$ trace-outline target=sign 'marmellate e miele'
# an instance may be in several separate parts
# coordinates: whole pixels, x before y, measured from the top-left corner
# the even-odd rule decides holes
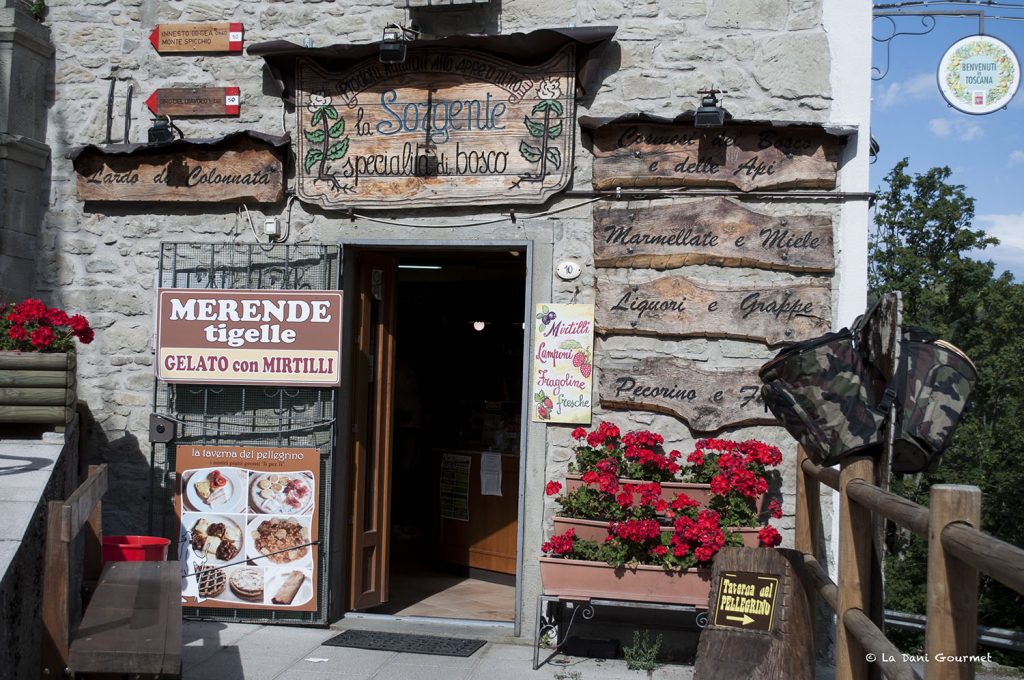
[[[158,291],[157,374],[159,379],[169,382],[334,386],[340,384],[341,308],[343,294],[339,291],[268,291],[189,289],[162,289]]]

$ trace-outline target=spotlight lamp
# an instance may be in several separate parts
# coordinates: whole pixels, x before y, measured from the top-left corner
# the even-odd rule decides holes
[[[700,128],[714,128],[724,126],[725,114],[725,109],[720,106],[717,95],[728,93],[721,90],[713,89],[698,91],[702,95],[701,104],[694,116],[694,126]]]
[[[379,62],[384,63],[403,63],[406,59],[408,36],[418,36],[420,32],[413,28],[408,28],[394,24],[389,24],[384,27],[379,52]]]

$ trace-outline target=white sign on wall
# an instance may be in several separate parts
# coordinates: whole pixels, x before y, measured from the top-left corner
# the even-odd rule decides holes
[[[1005,107],[1017,92],[1020,79],[1020,65],[1015,53],[1006,43],[989,36],[977,35],[959,40],[946,51],[940,62],[938,73],[938,83],[942,95],[953,108],[968,114],[986,114]]]

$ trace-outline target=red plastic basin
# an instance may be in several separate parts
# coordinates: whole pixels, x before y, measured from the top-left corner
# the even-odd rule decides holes
[[[102,559],[104,563],[111,561],[166,561],[168,548],[171,540],[161,537],[132,535],[128,536],[104,536],[102,540]]]

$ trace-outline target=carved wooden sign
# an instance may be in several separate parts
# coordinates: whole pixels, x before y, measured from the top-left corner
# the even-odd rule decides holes
[[[832,220],[826,216],[800,216],[778,217],[753,211],[725,198],[720,197],[689,202],[635,208],[600,205],[594,209],[594,242],[595,264],[600,267],[670,268],[693,264],[760,267],[768,269],[819,272],[832,272],[835,266]]]
[[[607,124],[594,131],[594,155],[593,186],[600,190],[618,187],[731,187],[744,191],[787,188],[835,188],[839,140],[820,128],[806,127],[739,126],[701,130],[692,126],[652,123]]]
[[[827,281],[811,284],[773,284],[742,286],[719,286],[701,283],[682,276],[667,276],[624,284],[598,279],[595,317],[598,333],[719,337],[759,340],[770,345],[796,342],[823,334],[829,330],[831,315],[830,287]]]
[[[299,198],[329,208],[356,206],[379,208],[524,203],[541,203],[568,184],[573,165],[575,71],[574,46],[567,46],[545,63],[527,67],[481,53],[459,49],[410,51],[405,63],[382,64],[375,57],[341,73],[329,73],[310,60],[300,60],[297,67],[297,190]]]
[[[78,198],[84,201],[248,202],[265,203],[280,201],[284,194],[283,170],[288,138],[279,138],[278,144],[247,136],[235,136],[220,144],[198,144],[179,142],[163,147],[140,147],[131,153],[108,153],[97,147],[88,147],[74,158]]]
[[[708,371],[697,368],[699,363],[682,359],[647,358],[630,368],[601,368],[599,389],[601,406],[605,408],[649,411],[674,416],[686,422],[692,431],[706,433],[715,432],[731,426],[760,424],[775,425],[777,421],[770,412],[766,412],[760,396],[761,382],[756,368],[718,371]]]
[[[238,52],[242,52],[244,28],[242,23],[220,22],[218,23],[184,23],[160,24],[150,33],[150,42],[159,53]]]
[[[145,102],[154,115],[187,116],[238,116],[240,111],[240,91],[238,87],[224,87],[198,88],[162,88],[154,91]]]

